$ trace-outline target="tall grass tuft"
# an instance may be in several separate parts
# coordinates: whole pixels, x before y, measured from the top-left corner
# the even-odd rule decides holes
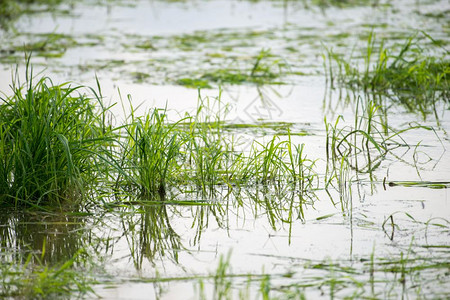
[[[92,99],[80,93],[81,86],[72,87],[68,84],[55,85],[49,78],[43,77],[35,83],[31,68],[28,64],[26,74],[26,83],[21,86],[17,72],[11,87],[13,96],[0,98],[0,204],[6,204],[39,206],[68,200],[72,202],[81,200],[85,193],[85,188],[88,184],[96,182],[98,161],[101,150],[107,141],[108,130],[104,122],[104,110],[97,108],[96,102],[102,102],[100,98]]]
[[[221,104],[221,92],[219,95],[211,104],[210,98],[202,98],[199,94],[198,105],[195,115],[190,118],[189,129],[186,136],[186,141],[183,153],[185,156],[185,178],[190,178],[193,184],[200,188],[203,193],[212,191],[216,185],[226,183],[230,178],[229,170],[234,161],[234,155],[233,151],[234,145],[233,141],[230,137],[226,135],[223,129],[223,124],[228,112],[228,106]],[[211,112],[217,108],[217,112],[213,113]]]
[[[140,189],[141,195],[145,197],[165,194],[169,183],[173,184],[179,169],[181,147],[184,142],[182,133],[177,126],[182,120],[175,123],[169,123],[166,110],[154,108],[149,113],[142,117],[136,117],[132,113],[132,122],[126,126],[127,138],[127,144],[124,151],[123,160],[123,164],[127,170],[130,177],[131,182]]]

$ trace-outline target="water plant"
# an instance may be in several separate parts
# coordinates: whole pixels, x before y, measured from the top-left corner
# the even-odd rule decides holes
[[[106,125],[105,114],[107,109],[103,106],[101,98],[92,99],[82,94],[80,86],[72,87],[68,84],[55,85],[49,78],[43,77],[34,84],[32,70],[28,65],[26,76],[26,86],[21,86],[17,73],[12,85],[13,96],[0,98],[0,178],[0,203],[5,204],[38,206],[50,203],[62,203],[64,199],[74,203],[84,197],[87,185],[95,183],[101,175],[97,172],[101,164],[99,157],[104,148],[109,142],[109,129]]]
[[[251,57],[251,61],[249,59],[245,59],[245,67],[240,67],[238,59],[232,59],[227,68],[223,68],[207,71],[199,75],[199,78],[182,78],[177,80],[177,83],[188,87],[207,88],[211,87],[211,83],[215,83],[219,85],[230,84],[239,84],[248,83],[260,85],[267,84],[283,84],[282,80],[278,80],[285,72],[286,64],[281,58],[277,57],[271,53],[270,49],[262,49],[256,56]]]
[[[397,130],[387,125],[382,113],[380,113],[381,107],[372,101],[365,103],[360,100],[358,100],[353,124],[344,126],[339,129],[339,122],[344,120],[342,116],[338,116],[334,124],[328,123],[325,117],[327,161],[336,161],[343,157],[351,167],[358,172],[367,173],[372,173],[379,165],[389,151],[401,146],[410,147],[402,138],[401,134],[407,131],[421,128],[429,130],[434,130],[430,127],[412,124],[405,129]],[[357,158],[364,158],[363,162]]]
[[[229,150],[232,145],[222,133],[222,119],[226,113],[226,107],[220,109],[220,96],[214,99],[214,105],[218,104],[219,112],[211,115],[210,97],[203,98],[199,93],[197,108],[193,115],[188,114],[174,122],[169,122],[166,110],[155,108],[143,118],[132,115],[130,124],[126,125],[125,147],[121,164],[126,174],[125,179],[140,189],[142,196],[150,196],[158,194],[163,197],[167,191],[175,187],[187,187],[191,185],[198,187],[204,192],[208,190],[213,190],[216,185],[223,184],[222,178],[225,173],[226,164],[229,157]],[[119,174],[119,180],[123,174]]]
[[[111,171],[117,175],[115,187],[116,192],[127,191],[149,200],[156,199],[163,200],[167,192],[177,190],[183,193],[193,188],[201,191],[204,195],[215,192],[216,187],[224,185],[231,189],[235,186],[260,184],[287,183],[307,194],[313,187],[316,174],[313,161],[303,156],[304,145],[296,145],[292,143],[289,128],[286,135],[275,135],[268,143],[254,142],[249,153],[238,149],[239,140],[235,138],[234,131],[241,130],[240,126],[234,126],[226,121],[229,106],[221,104],[221,92],[219,96],[212,98],[199,95],[197,108],[193,114],[187,114],[175,121],[169,121],[166,109],[154,108],[143,117],[135,117],[133,108],[127,123],[114,130],[118,131],[123,130],[119,144],[121,149],[110,150],[109,160],[117,163],[111,163]]]
[[[98,119],[87,134],[78,136],[60,131],[46,145],[56,155],[36,162],[51,171],[51,160],[57,161],[58,175],[71,174],[69,184],[56,187],[37,182],[43,193],[50,193],[55,201],[36,193],[23,200],[19,189],[39,190],[17,180],[13,155],[32,153],[27,146],[21,149],[11,140],[18,131],[29,138],[31,146],[41,139],[33,127],[16,127],[7,105],[0,109],[0,146],[0,170],[4,184],[0,194],[0,298],[101,298],[142,296],[155,291],[154,298],[193,298],[191,287],[198,283],[201,299],[306,299],[335,298],[356,299],[429,298],[448,299],[449,274],[449,223],[444,210],[449,183],[446,151],[439,162],[434,160],[439,150],[429,132],[404,132],[420,126],[407,122],[418,120],[398,105],[403,100],[410,111],[421,98],[420,91],[430,82],[430,91],[423,94],[425,115],[446,105],[445,88],[432,92],[449,77],[443,75],[438,84],[424,80],[437,63],[449,57],[437,44],[419,34],[401,56],[410,26],[427,28],[447,47],[445,0],[421,1],[311,0],[276,0],[212,1],[161,0],[136,2],[111,0],[104,3],[65,2],[56,9],[68,9],[54,17],[44,6],[32,5],[43,13],[23,17],[16,31],[0,32],[0,62],[5,68],[19,60],[23,49],[33,50],[37,64],[60,78],[73,78],[79,82],[90,82],[94,70],[107,82],[108,94],[114,97],[112,85],[127,86],[131,94],[149,91],[144,97],[157,98],[167,92],[168,105],[149,108],[141,117],[136,110],[117,123],[109,123],[100,90],[77,88],[72,92],[61,92],[63,98],[90,97],[93,106],[80,106],[82,111],[94,110]],[[329,102],[338,103],[327,116],[326,130],[316,121],[324,116],[317,106],[323,84],[318,57],[321,42],[330,43],[338,53],[347,53],[349,44],[359,40],[372,25],[384,42],[373,39],[371,54],[338,56],[356,71],[347,74],[344,62],[340,79],[339,62],[330,54],[330,78],[350,97],[337,99],[334,89]],[[192,113],[184,114],[184,108],[195,104],[188,91],[172,84],[212,90],[223,84],[227,89],[220,107],[211,108],[206,97]],[[70,100],[66,105],[46,105],[54,112],[65,107],[71,123],[86,122]],[[225,100],[235,104],[238,115],[245,113],[245,120],[231,121],[219,113]],[[7,215],[1,205],[19,203],[36,207],[42,211],[15,208],[17,214]],[[210,12],[183,27],[183,22],[172,22],[169,15],[200,16],[202,12]],[[74,83],[56,86],[47,78],[44,82],[53,95],[74,87]],[[447,110],[442,112],[442,142],[448,144]],[[73,202],[81,204],[58,212],[43,204],[60,207]],[[149,20],[133,8],[151,10],[155,17]],[[105,18],[90,19],[98,10],[111,12]],[[48,121],[59,129],[66,115]],[[8,3],[58,1],[54,0],[4,0]],[[374,238],[381,247],[379,253],[369,252]],[[333,205],[323,199],[332,187]],[[236,256],[219,256],[233,246]],[[222,17],[210,24],[218,7]],[[21,96],[26,99],[28,87],[22,85]],[[37,119],[23,113],[26,123]],[[414,220],[438,216],[420,224]],[[413,234],[416,238],[413,247],[408,242]],[[171,109],[182,110],[177,118]],[[259,52],[271,46],[270,54]],[[125,16],[136,16],[130,24]],[[413,168],[421,172],[419,182]],[[322,171],[326,166],[324,189]],[[23,169],[32,173],[29,163]],[[74,25],[62,27],[60,21]],[[269,96],[280,95],[276,102]],[[93,288],[99,295],[88,294]],[[72,131],[83,132],[82,126]]]
[[[193,183],[197,186],[201,188],[202,191],[213,190],[215,185],[222,184],[228,175],[226,170],[231,162],[233,145],[232,140],[224,134],[222,126],[228,112],[228,107],[220,102],[221,94],[211,103],[209,98],[203,99],[199,94],[199,103],[195,114],[191,120],[188,131],[185,151],[185,164],[187,168],[187,175],[194,179]],[[217,105],[217,113],[211,115],[214,105]]]
[[[394,46],[386,47],[384,39],[377,43],[375,35],[372,31],[368,37],[366,51],[363,55],[364,61],[364,66],[360,67],[356,58],[344,58],[327,48],[328,67],[326,69],[327,76],[332,86],[335,81],[350,88],[360,89],[367,93],[381,94],[399,103],[412,112],[420,112],[424,117],[431,112],[436,114],[436,106],[438,102],[450,103],[450,82],[449,78],[450,70],[450,63],[447,57],[449,52],[443,48],[428,33],[422,32],[423,36],[429,41],[433,50],[428,52],[419,42],[418,34],[413,35],[407,39],[397,52]],[[335,66],[338,70],[334,71]]]
[[[180,155],[180,148],[184,142],[176,125],[183,121],[183,119],[175,123],[169,123],[165,109],[154,108],[143,117],[136,117],[132,110],[131,119],[131,123],[124,127],[126,131],[126,141],[125,148],[122,155],[122,165],[127,175],[126,179],[132,184],[139,189],[142,196],[146,197],[158,194],[165,195],[168,184],[174,183],[174,179],[177,175]],[[119,173],[118,182],[122,174]]]
[[[83,248],[72,257],[63,263],[50,267],[45,264],[37,254],[30,254],[26,257],[26,261],[22,264],[15,262],[2,261],[0,265],[0,276],[2,279],[0,282],[0,295],[2,298],[31,299],[68,298],[77,295],[81,297],[93,292],[92,286],[96,281],[86,273],[76,268],[84,264],[86,259]],[[45,247],[41,250],[45,253]]]

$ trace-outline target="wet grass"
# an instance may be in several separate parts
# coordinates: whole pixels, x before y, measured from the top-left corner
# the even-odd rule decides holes
[[[385,121],[381,107],[372,102],[359,101],[352,125],[340,127],[341,116],[333,125],[326,122],[326,145],[329,167],[324,179],[319,174],[317,160],[307,157],[304,144],[296,142],[294,133],[295,123],[234,124],[227,121],[228,107],[221,102],[221,94],[214,98],[199,96],[197,109],[191,114],[186,114],[177,120],[169,120],[167,109],[154,108],[142,116],[137,116],[133,108],[124,123],[114,127],[109,119],[109,110],[103,105],[100,85],[95,89],[88,89],[94,96],[90,98],[81,93],[82,87],[71,88],[70,84],[54,85],[49,78],[34,79],[30,67],[23,85],[16,76],[12,84],[13,96],[2,97],[1,116],[1,169],[4,181],[1,192],[2,205],[25,206],[48,210],[48,204],[61,208],[67,204],[88,205],[96,209],[119,213],[128,248],[135,270],[141,270],[147,263],[169,259],[178,264],[179,252],[183,250],[182,237],[173,226],[173,218],[181,218],[180,207],[192,208],[192,227],[197,229],[193,244],[198,244],[207,225],[213,219],[220,229],[227,229],[230,211],[251,210],[255,216],[264,215],[271,229],[277,230],[286,226],[289,244],[294,220],[306,220],[305,210],[318,200],[317,192],[332,187],[336,189],[343,214],[353,216],[352,184],[356,174],[370,174],[376,170],[394,147],[409,147],[400,135],[408,130],[430,129],[419,125],[397,130],[390,128]],[[47,288],[50,294],[88,293],[91,282],[84,277],[76,277],[74,263],[69,257],[67,263],[46,268],[36,260],[38,266],[25,285],[30,291],[22,291],[13,274],[26,275],[12,271],[12,265],[6,265],[4,272],[11,281],[4,283],[5,296],[25,293],[46,297],[43,287],[53,283],[55,290]],[[324,289],[333,296],[343,294],[350,289],[358,298],[366,280],[349,276],[337,280],[333,275],[343,271],[333,264],[331,271],[309,284]],[[262,276],[260,293],[266,297],[307,292],[309,285],[299,282],[280,286],[271,282],[271,276]],[[249,149],[239,149],[234,133],[257,128],[268,134],[250,145]],[[214,283],[217,297],[230,294],[233,285],[226,274],[226,263],[222,261]],[[99,247],[109,249],[112,238],[107,237]],[[314,220],[323,221],[335,216],[334,212]],[[312,269],[319,269],[326,263],[320,263]],[[359,282],[355,287],[349,282]],[[248,289],[241,292],[247,296]],[[76,285],[67,285],[68,280]]]
[[[29,255],[24,263],[2,261],[0,268],[0,273],[2,280],[0,284],[0,296],[6,299],[10,298],[19,299],[38,299],[61,298],[67,298],[75,295],[82,296],[93,292],[91,286],[95,281],[85,273],[81,272],[75,266],[79,264],[83,259],[83,251],[81,251],[72,258],[66,261],[62,264],[50,267],[45,263],[41,261],[39,255]],[[45,248],[41,251],[45,252]]]
[[[91,89],[94,99],[81,94],[82,87],[72,87],[68,84],[54,85],[50,79],[44,77],[35,83],[29,66],[25,85],[21,85],[18,78],[14,79],[12,87],[13,96],[2,98],[1,112],[1,174],[2,178],[1,193],[2,204],[23,205],[39,207],[49,204],[56,204],[84,202],[88,194],[106,193],[108,187],[120,194],[129,192],[150,199],[154,196],[163,196],[174,187],[196,186],[205,193],[214,190],[216,185],[246,185],[285,182],[306,186],[315,177],[314,162],[303,156],[304,145],[293,145],[289,130],[267,142],[254,142],[249,154],[237,151],[233,134],[226,130],[226,106],[220,108],[221,98],[213,99],[199,97],[199,104],[195,113],[174,122],[169,122],[166,110],[156,108],[141,117],[135,115],[133,110],[125,124],[113,128],[109,119],[110,113],[103,103],[99,85],[97,91]],[[219,104],[219,113],[211,116],[212,106]]]
[[[257,298],[265,299],[346,298],[448,298],[448,246],[445,241],[420,244],[410,249],[401,243],[409,233],[397,214],[391,214],[381,226],[379,218],[357,220],[353,212],[360,176],[368,174],[370,188],[380,183],[372,173],[383,170],[385,160],[398,148],[415,148],[402,138],[406,131],[431,129],[414,123],[396,130],[388,125],[386,104],[364,94],[386,96],[414,111],[421,100],[424,117],[434,110],[433,104],[448,103],[448,65],[444,59],[418,46],[414,37],[398,48],[378,43],[371,36],[367,53],[346,63],[330,50],[328,59],[343,71],[330,73],[329,80],[360,91],[364,101],[358,98],[354,120],[344,124],[341,116],[333,123],[326,122],[326,142],[318,147],[327,151],[327,171],[320,173],[322,161],[310,156],[302,137],[310,134],[291,122],[232,123],[227,121],[225,105],[220,104],[220,98],[199,97],[197,110],[173,120],[165,108],[153,108],[142,116],[137,116],[133,110],[124,123],[116,126],[108,120],[108,109],[104,107],[100,90],[54,84],[47,78],[13,84],[13,96],[2,96],[1,117],[1,169],[5,183],[0,191],[2,205],[30,206],[42,210],[52,211],[47,205],[52,204],[68,214],[66,204],[75,203],[80,215],[89,214],[87,223],[47,217],[38,222],[28,217],[19,222],[7,217],[0,225],[2,254],[0,268],[2,281],[0,297],[21,298],[52,298],[93,297],[91,288],[104,283],[113,287],[135,283],[151,283],[159,293],[177,281],[197,284],[198,299]],[[211,32],[207,31],[167,37],[135,37],[121,46],[137,53],[148,52],[151,57],[135,64],[125,59],[101,61],[97,64],[80,66],[80,70],[106,70],[130,77],[133,82],[176,84],[192,88],[214,88],[229,85],[273,85],[291,83],[292,77],[315,73],[306,68],[317,63],[304,52],[303,44],[318,45],[316,32],[286,24],[284,30]],[[338,223],[338,227],[367,226],[360,234],[393,230],[397,234],[380,254],[357,256],[312,260],[283,256],[281,264],[273,263],[274,269],[251,274],[233,273],[231,256],[217,258],[218,266],[213,272],[189,273],[183,264],[185,256],[221,252],[225,246],[211,239],[211,231],[221,231],[233,239],[235,232],[254,231],[261,217],[270,242],[278,245],[280,240],[294,246],[311,241],[308,237],[296,236],[295,227],[310,222],[324,225]],[[39,36],[24,47],[40,57],[62,57],[68,48],[82,46],[74,37],[53,34]],[[352,7],[368,1],[285,1],[283,5]],[[385,187],[407,187],[446,188],[448,181],[390,181]],[[315,206],[333,187],[338,200],[332,202],[342,210],[315,211]],[[448,236],[448,221],[433,219],[424,224],[431,235]],[[14,46],[9,43],[2,47],[3,62],[21,53],[23,45]],[[258,139],[243,149],[237,137],[241,132]],[[346,46],[350,33],[329,35],[333,42]],[[260,50],[268,40],[283,41],[283,45],[270,50]],[[107,260],[110,274],[104,277],[105,265],[92,270],[96,262],[83,260]],[[366,208],[374,203],[361,204],[366,200],[359,195],[359,204]],[[441,42],[429,38],[430,46],[437,47]],[[87,41],[98,44],[102,37],[97,36]],[[233,224],[242,222],[257,224],[247,227]],[[28,99],[36,100],[22,110]],[[195,264],[206,265],[201,256]],[[167,49],[172,56],[160,57]],[[115,270],[117,262],[127,264]],[[189,239],[190,228],[196,236]],[[177,267],[175,277],[171,263]],[[93,97],[83,95],[86,89]],[[169,271],[161,277],[160,270]]]
[[[49,78],[44,77],[35,83],[30,66],[26,75],[26,84],[22,86],[17,76],[13,81],[12,87],[13,97],[1,97],[0,116],[1,114],[0,133],[1,137],[0,154],[1,165],[0,169],[1,183],[0,190],[2,204],[39,206],[47,203],[60,204],[67,199],[71,202],[75,202],[84,197],[87,186],[92,183],[98,182],[100,165],[99,158],[103,149],[108,143],[109,130],[106,124],[105,113],[101,98],[91,99],[79,93],[80,87],[72,87],[68,84],[54,85]]]
[[[235,124],[228,124],[226,120],[227,106],[221,104],[220,95],[214,99],[200,96],[198,106],[193,115],[188,114],[177,121],[169,122],[165,109],[154,109],[142,117],[130,116],[129,123],[123,126],[125,131],[123,142],[119,143],[123,149],[119,151],[121,158],[116,158],[119,168],[115,186],[116,190],[138,191],[138,195],[151,200],[153,196],[162,196],[175,188],[181,191],[188,190],[192,186],[206,194],[223,185],[231,187],[259,184],[287,183],[295,185],[300,184],[305,192],[316,175],[314,168],[314,161],[307,159],[303,153],[304,145],[296,145],[292,142],[289,129],[280,135],[276,135],[268,142],[254,142],[248,153],[238,150],[239,140],[235,138],[233,133],[238,129]],[[269,124],[268,126],[276,129],[280,124]],[[215,115],[210,112],[218,110]]]
[[[153,196],[164,197],[167,192],[174,189],[189,190],[192,185],[207,194],[222,185],[230,187],[287,183],[305,193],[317,189],[317,172],[314,161],[305,157],[303,144],[292,144],[291,137],[300,134],[289,131],[293,124],[232,124],[225,122],[227,108],[220,108],[220,96],[212,101],[219,104],[219,113],[211,117],[210,99],[199,96],[199,105],[196,112],[175,122],[169,122],[166,110],[155,108],[142,117],[135,116],[133,110],[126,124],[115,128],[107,124],[105,118],[108,113],[101,100],[101,92],[94,92],[94,101],[80,94],[75,94],[80,87],[72,88],[68,85],[55,86],[45,77],[33,86],[31,74],[27,74],[26,95],[22,95],[22,88],[17,80],[13,85],[14,96],[3,99],[2,148],[3,203],[20,203],[35,206],[54,201],[60,204],[66,200],[73,202],[81,198],[91,188],[96,191],[95,184],[104,183],[100,193],[109,193],[104,188],[110,186],[115,194],[130,193],[151,200]],[[328,161],[332,163],[325,180],[325,188],[336,178],[340,196],[349,192],[346,186],[350,179],[340,171],[349,167],[359,173],[371,173],[378,168],[391,148],[410,146],[399,136],[406,131],[418,129],[433,129],[418,125],[395,131],[389,127],[379,112],[382,108],[372,102],[365,104],[359,102],[353,126],[338,127],[339,116],[334,124],[326,123],[327,140],[326,145]],[[275,134],[268,142],[253,142],[248,153],[236,151],[238,142],[234,140],[233,131],[250,128],[273,129]]]
[[[180,149],[183,143],[176,128],[177,123],[169,124],[165,110],[154,109],[142,118],[137,117],[132,113],[130,123],[126,128],[127,139],[121,164],[133,183],[141,189],[140,194],[145,197],[157,193],[162,195],[166,193],[167,185],[174,184],[174,179],[177,175],[178,170],[177,160],[180,155]]]
[[[366,50],[363,54],[364,66],[360,67],[356,59],[351,57],[347,59],[341,57],[329,50],[328,55],[329,64],[327,74],[332,87],[335,81],[353,89],[360,89],[368,93],[380,94],[387,97],[405,107],[411,112],[419,113],[425,118],[427,114],[433,113],[437,116],[436,107],[438,103],[448,104],[450,100],[449,90],[450,86],[449,76],[450,70],[447,50],[426,33],[422,33],[421,38],[429,41],[428,45],[419,44],[419,34],[410,36],[398,50],[393,47],[386,47],[383,40],[377,42],[373,32],[369,34]],[[333,70],[334,66],[338,70]]]
[[[411,248],[410,251],[401,252],[398,256],[380,257],[373,253],[369,256],[353,261],[344,260],[336,261],[329,260],[315,261],[291,258],[296,271],[270,275],[260,274],[248,274],[246,279],[242,274],[233,274],[232,269],[229,264],[230,256],[226,258],[221,256],[216,272],[209,278],[200,278],[198,285],[198,299],[225,299],[230,298],[247,299],[251,296],[260,299],[306,299],[318,297],[354,299],[368,298],[372,299],[387,298],[416,297],[420,298],[431,296],[426,288],[430,285],[428,276],[435,277],[434,283],[441,288],[432,297],[445,298],[449,295],[445,287],[445,283],[449,276],[448,271],[449,265],[444,258],[432,258],[413,255]]]
[[[239,67],[239,61],[232,61],[229,68],[223,68],[207,72],[202,74],[197,79],[185,78],[177,79],[177,83],[188,87],[203,88],[210,88],[212,83],[218,85],[252,83],[257,85],[270,84],[283,84],[280,78],[285,72],[284,69],[286,68],[285,64],[278,58],[272,59],[275,57],[271,54],[270,50],[262,49],[256,57],[252,58],[252,65],[243,69]]]

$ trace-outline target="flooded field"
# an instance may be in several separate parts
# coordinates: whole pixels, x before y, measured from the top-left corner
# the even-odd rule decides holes
[[[38,0],[0,2],[0,206],[0,299],[50,298],[163,299],[450,299],[450,110],[449,1],[281,0],[109,0],[81,1]]]

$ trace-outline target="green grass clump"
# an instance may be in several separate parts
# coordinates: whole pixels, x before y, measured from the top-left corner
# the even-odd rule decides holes
[[[69,199],[73,202],[83,198],[86,186],[91,183],[98,182],[99,155],[106,143],[108,131],[105,125],[105,111],[97,108],[97,103],[101,103],[101,98],[91,99],[79,93],[80,87],[72,87],[67,84],[56,85],[48,78],[42,78],[34,85],[31,71],[27,73],[26,86],[21,86],[17,77],[12,86],[13,97],[0,97],[0,203],[4,204],[8,203],[16,205],[26,204],[32,206],[48,204]]]
[[[132,113],[132,123],[126,126],[127,140],[123,158],[123,165],[132,183],[140,189],[141,195],[148,196],[159,194],[164,195],[168,184],[173,183],[177,173],[180,155],[180,149],[184,141],[177,127],[177,123],[169,123],[166,110],[156,109],[156,108],[142,118],[136,117]]]
[[[191,117],[186,143],[184,151],[185,157],[186,178],[191,178],[193,184],[198,187],[204,192],[212,190],[216,185],[225,183],[231,175],[229,169],[234,162],[234,155],[233,151],[234,143],[231,136],[226,135],[223,129],[223,124],[228,112],[228,106],[222,105],[220,99],[221,95],[211,104],[209,98],[205,99],[199,98],[199,104],[195,115]],[[215,104],[218,106],[216,114],[211,114]]]
[[[175,122],[170,122],[165,109],[153,109],[143,117],[135,117],[132,112],[130,123],[123,126],[125,130],[120,159],[116,189],[128,191],[148,199],[163,199],[167,192],[177,190],[183,193],[192,188],[204,195],[212,193],[219,186],[233,187],[258,185],[289,184],[306,193],[312,189],[317,175],[314,169],[315,162],[308,159],[303,154],[304,145],[293,145],[289,129],[287,135],[275,135],[268,143],[254,142],[249,152],[237,150],[239,142],[227,126],[226,117],[228,106],[221,105],[220,94],[211,105],[210,99],[199,96],[199,104],[193,116],[189,114]],[[217,111],[214,115],[210,111]]]
[[[121,169],[117,182],[124,183],[129,186],[131,190],[139,191],[140,196],[147,198],[153,198],[157,196],[164,196],[166,192],[176,187],[194,185],[204,192],[216,185],[223,183],[222,177],[226,173],[224,169],[228,158],[230,141],[221,132],[221,118],[220,114],[209,116],[209,99],[204,99],[199,96],[199,104],[193,116],[189,114],[175,122],[169,121],[166,109],[155,108],[142,117],[135,117],[133,111],[131,115],[131,122],[124,126],[126,132],[123,145],[124,145]]]
[[[245,185],[300,184],[302,193],[310,190],[315,177],[314,162],[303,157],[303,145],[293,145],[289,128],[287,134],[276,135],[267,143],[254,142],[250,152],[238,150],[237,141],[226,121],[227,106],[221,104],[220,95],[210,103],[210,99],[199,96],[199,105],[194,114],[189,114],[175,122],[170,121],[166,109],[155,108],[142,117],[135,116],[133,108],[130,116],[123,125],[115,127],[106,124],[107,109],[103,106],[100,88],[98,93],[91,89],[94,95],[93,100],[81,93],[81,87],[72,87],[68,84],[55,85],[49,78],[43,78],[34,83],[31,72],[27,72],[26,85],[22,86],[17,77],[12,84],[13,96],[1,98],[0,115],[0,205],[16,205],[41,206],[66,203],[78,203],[92,195],[97,203],[104,196],[120,195],[137,196],[146,199],[163,199],[167,192],[178,191],[182,193],[194,189],[204,194],[224,185],[229,187]]]
[[[374,34],[370,33],[367,48],[364,58],[365,63],[363,69],[358,68],[358,65],[350,60],[346,60],[331,51],[328,52],[330,63],[328,75],[333,84],[334,79],[331,61],[337,63],[338,69],[337,78],[338,82],[351,88],[361,89],[366,92],[384,95],[404,105],[409,111],[420,112],[424,115],[434,110],[436,102],[441,101],[450,104],[450,62],[446,57],[448,51],[442,56],[435,54],[427,55],[424,48],[419,45],[417,36],[412,36],[406,41],[396,54],[394,49],[384,47],[384,40],[376,44]],[[439,46],[428,34],[424,34],[433,44]]]
[[[317,174],[314,169],[315,161],[308,159],[304,153],[304,144],[298,145],[293,144],[291,140],[291,136],[288,130],[288,140],[282,140],[280,136],[276,135],[269,141],[265,143],[254,142],[251,149],[249,156],[244,158],[242,164],[238,166],[240,170],[240,176],[244,179],[253,182],[264,184],[287,182],[298,187],[301,192],[306,192],[314,189],[314,184],[317,178]]]

